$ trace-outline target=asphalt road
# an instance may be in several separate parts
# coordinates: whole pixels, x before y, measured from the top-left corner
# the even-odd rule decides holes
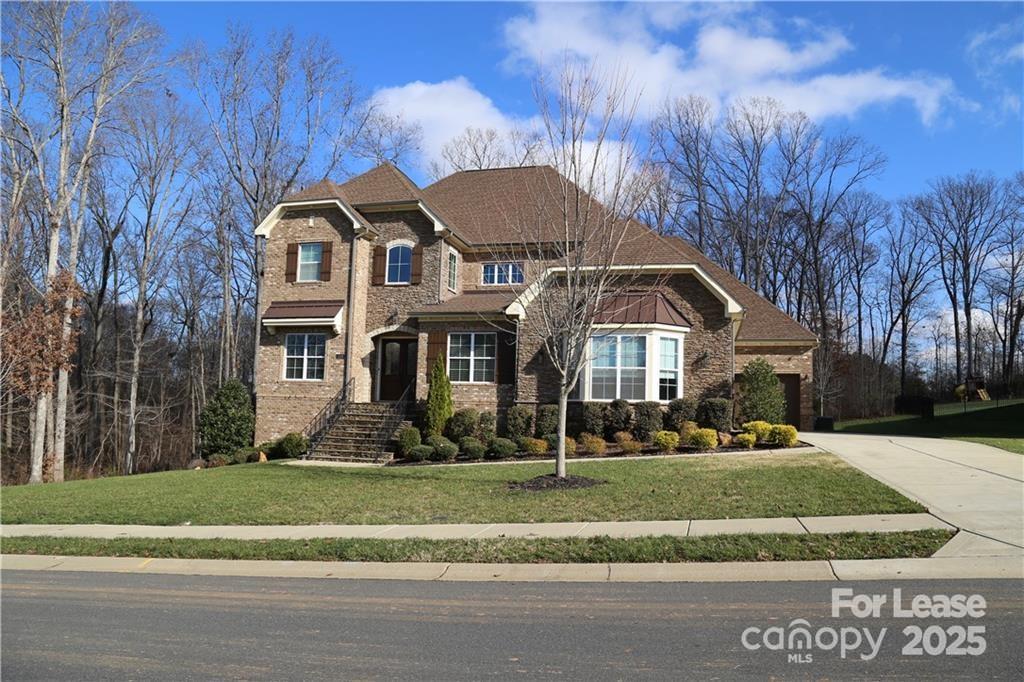
[[[1024,584],[1020,581],[915,581],[856,583],[631,584],[475,583],[270,579],[4,571],[2,577],[2,680],[53,679],[436,679],[529,678],[586,679],[787,677],[842,678],[1024,678]],[[832,628],[843,637],[841,628],[867,628],[874,639],[886,628],[877,657],[866,662],[858,657],[870,650],[866,642],[842,659],[839,648],[783,651],[745,648],[741,639],[746,628],[786,627],[801,617],[826,645],[833,640],[819,628]],[[891,601],[894,587],[902,588],[904,608],[915,594],[981,594],[986,600],[985,615],[977,618],[893,618]],[[947,655],[938,634],[929,635],[933,654],[904,655],[906,626],[984,626],[982,655]],[[831,615],[832,590],[840,586],[889,598],[878,618]],[[812,662],[789,661],[788,653],[811,655]],[[747,634],[748,643],[764,642],[760,634]]]

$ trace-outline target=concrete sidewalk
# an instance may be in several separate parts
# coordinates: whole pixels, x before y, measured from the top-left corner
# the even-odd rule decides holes
[[[409,538],[444,539],[613,537],[626,538],[656,535],[669,535],[678,537],[751,533],[777,533],[796,534],[852,532],[886,532],[934,529],[955,530],[952,526],[929,514],[909,514],[771,518],[610,522],[516,523],[484,524],[232,526],[63,525],[25,524],[0,526],[0,537],[39,536],[103,538],[159,538],[265,540],[280,539],[352,538],[402,539]]]
[[[836,433],[801,433],[800,438],[836,455],[878,480],[927,506],[933,515],[970,533],[962,533],[940,551],[939,555],[972,556],[1013,555],[1024,556],[1024,456],[981,444],[945,439]]]
[[[35,570],[49,572],[97,572],[283,578],[403,580],[424,581],[527,582],[551,581],[576,582],[751,582],[966,578],[981,579],[1024,579],[1024,563],[1012,557],[859,560],[764,562],[621,564],[478,564],[285,561],[148,559],[133,557],[79,557],[24,555],[1,555],[0,570]]]

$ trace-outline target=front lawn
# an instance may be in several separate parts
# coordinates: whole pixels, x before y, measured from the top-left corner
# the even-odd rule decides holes
[[[844,432],[886,435],[905,435],[954,439],[982,443],[1024,455],[1024,401],[1002,401],[998,407],[993,403],[981,402],[968,403],[966,408],[961,404],[936,405],[935,419],[929,420],[918,417],[900,415],[891,417],[852,420],[836,423],[835,430]]]
[[[570,473],[607,481],[601,485],[583,489],[531,492],[508,490],[509,481],[522,481],[552,471],[548,463],[404,468],[329,468],[255,464],[7,488],[3,493],[2,523],[62,523],[242,525],[341,523],[349,524],[651,520],[774,517],[922,512],[924,508],[829,454],[734,455],[655,460],[572,463]]]
[[[416,562],[530,563],[628,563],[825,560],[929,557],[954,535],[941,529],[909,532],[790,535],[780,534],[685,537],[658,536],[624,539],[606,537],[543,539],[433,540],[418,539],[396,540],[351,539],[283,540],[266,541],[154,539],[102,539],[39,537],[6,538],[2,550],[9,554],[154,557],[158,558]]]

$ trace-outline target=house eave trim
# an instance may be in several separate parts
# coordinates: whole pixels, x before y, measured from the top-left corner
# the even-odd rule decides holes
[[[333,206],[339,209],[351,222],[356,236],[363,237],[376,232],[363,221],[353,209],[339,199],[319,199],[313,200],[280,202],[256,228],[254,234],[259,237],[269,238],[273,228],[287,211],[293,209],[312,208],[320,206]]]

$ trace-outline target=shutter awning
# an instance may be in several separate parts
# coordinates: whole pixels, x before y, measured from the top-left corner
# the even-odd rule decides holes
[[[334,300],[315,300],[273,301],[264,313],[261,320],[263,325],[272,331],[278,327],[317,326],[332,326],[335,332],[340,334],[343,327],[343,320],[342,313],[344,306],[344,300],[336,299]]]

